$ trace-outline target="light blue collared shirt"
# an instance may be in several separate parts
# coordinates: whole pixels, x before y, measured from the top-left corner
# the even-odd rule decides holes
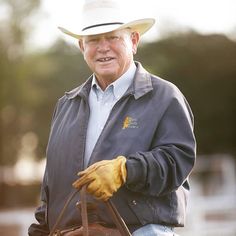
[[[89,96],[90,116],[89,118],[87,132],[85,150],[85,167],[87,167],[91,155],[97,141],[104,127],[111,110],[115,104],[124,94],[128,88],[131,84],[133,80],[136,69],[135,63],[132,63],[129,69],[118,79],[112,83],[103,91],[100,87],[96,79],[94,74],[93,77],[91,90]]]

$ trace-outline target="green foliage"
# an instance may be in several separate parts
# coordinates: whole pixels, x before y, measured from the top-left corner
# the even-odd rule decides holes
[[[40,4],[40,0],[31,0],[33,1],[21,0],[17,1],[13,0],[0,0],[0,7],[4,7],[7,12],[3,18],[1,15],[0,22],[0,87],[1,91],[0,98],[0,164],[10,164],[15,162],[19,151],[20,142],[20,138],[24,131],[22,128],[22,123],[27,123],[25,118],[29,117],[29,112],[22,112],[23,97],[25,97],[24,84],[25,79],[22,73],[22,62],[24,54],[24,44],[28,34],[30,31],[30,20],[33,12],[37,9]]]
[[[58,41],[51,49],[44,53],[28,56],[24,63],[26,84],[27,91],[23,107],[25,108],[32,113],[32,117],[31,130],[37,134],[39,139],[39,145],[37,151],[39,157],[44,157],[50,126],[51,119],[57,99],[64,95],[65,91],[69,91],[78,86],[86,80],[89,75],[88,69],[78,48],[74,48],[69,46],[62,41]]]
[[[158,75],[163,78],[172,82],[178,86],[187,98],[193,110],[195,117],[195,129],[198,146],[198,152],[203,154],[221,152],[235,154],[236,152],[235,138],[236,134],[236,127],[235,123],[236,111],[235,100],[236,102],[236,42],[229,40],[225,35],[209,35],[205,36],[190,32],[191,33],[176,35],[141,47],[137,59],[143,61],[143,64],[149,68],[151,72]]]
[[[24,52],[24,43],[27,33],[22,27],[27,21],[23,16],[31,15],[29,9],[34,11],[39,1],[31,1],[32,5],[25,6],[18,10],[13,0],[8,2],[19,20],[14,22],[8,21],[8,28],[7,32],[0,26],[0,138],[0,164],[14,164],[22,150],[22,142],[24,135],[28,132],[33,132],[38,137],[38,145],[34,151],[37,158],[44,158],[53,110],[56,102],[59,97],[63,96],[64,92],[70,90],[84,82],[91,73],[77,47],[71,46],[62,41],[58,41],[48,50],[34,53],[29,55]],[[195,129],[199,153],[211,153],[222,152],[236,154],[235,135],[235,118],[236,58],[236,42],[230,40],[222,35],[200,35],[196,33],[191,32],[187,33],[171,35],[162,40],[140,46],[136,59],[140,61],[151,72],[177,85],[187,98],[193,110],[195,117]],[[25,0],[19,1],[26,4]]]

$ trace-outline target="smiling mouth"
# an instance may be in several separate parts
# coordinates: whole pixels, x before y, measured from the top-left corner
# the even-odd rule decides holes
[[[115,58],[109,57],[103,57],[105,58],[100,58],[96,61],[103,62],[108,62],[113,60]]]

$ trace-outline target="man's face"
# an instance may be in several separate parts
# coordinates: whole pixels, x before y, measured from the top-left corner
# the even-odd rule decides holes
[[[139,34],[136,32],[131,33],[129,29],[123,29],[103,34],[88,36],[83,37],[79,42],[80,48],[83,54],[85,60],[90,68],[95,74],[99,82],[104,81],[111,82],[117,79],[126,72],[133,60],[133,54],[136,53],[138,43],[139,39]]]

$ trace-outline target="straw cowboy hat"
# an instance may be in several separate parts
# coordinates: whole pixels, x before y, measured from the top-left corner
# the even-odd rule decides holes
[[[139,19],[131,21],[127,19],[129,18],[124,13],[127,7],[126,5],[122,7],[118,0],[85,0],[82,10],[82,17],[80,29],[77,33],[73,33],[66,29],[61,27],[58,27],[62,32],[75,38],[78,39],[82,38],[84,36],[100,34],[122,29],[129,28],[134,31],[138,31],[142,35],[152,27],[155,22],[154,18],[149,18]]]

